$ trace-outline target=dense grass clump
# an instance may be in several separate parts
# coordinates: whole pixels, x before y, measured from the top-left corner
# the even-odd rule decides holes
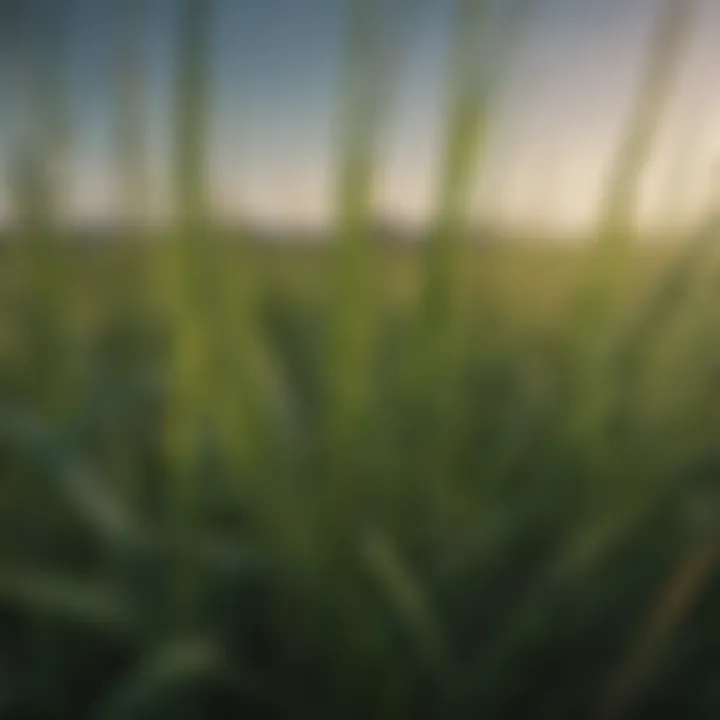
[[[4,475],[0,596],[5,673],[4,711],[8,717],[171,717],[183,711],[253,716],[406,717],[522,717],[537,712],[554,717],[656,717],[660,711],[710,717],[717,707],[707,666],[712,651],[718,418],[712,282],[693,301],[661,289],[679,281],[675,264],[655,273],[612,325],[625,330],[597,350],[604,360],[579,370],[575,312],[554,312],[554,321],[525,309],[542,287],[500,287],[521,272],[522,259],[477,252],[470,261],[496,270],[497,296],[469,292],[466,331],[451,366],[423,366],[415,355],[423,326],[422,253],[393,258],[380,249],[371,255],[380,275],[403,274],[412,287],[402,299],[383,285],[361,409],[354,408],[352,432],[335,437],[327,425],[338,409],[326,370],[328,322],[321,291],[311,292],[306,266],[295,276],[266,253],[231,250],[224,263],[242,263],[259,285],[253,326],[226,372],[244,373],[262,347],[262,374],[245,389],[240,411],[236,384],[204,385],[196,405],[177,405],[177,327],[152,293],[130,306],[109,291],[123,251],[94,257],[82,249],[72,258],[72,281],[53,320],[60,350],[46,375],[33,347],[36,324],[21,318],[27,296],[6,294],[2,350],[3,400],[0,444]],[[193,419],[192,453],[170,431],[184,412]],[[662,303],[666,323],[651,325],[652,303]],[[504,301],[511,292],[522,297],[517,310]],[[333,266],[317,256],[316,274]],[[179,506],[178,496],[190,492],[192,504]],[[582,278],[580,261],[570,275]]]

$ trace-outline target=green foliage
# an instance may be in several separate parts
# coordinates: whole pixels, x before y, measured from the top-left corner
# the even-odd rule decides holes
[[[342,718],[717,717],[717,594],[718,365],[716,227],[709,228],[659,273],[652,250],[619,257],[588,251],[469,249],[465,218],[486,135],[492,81],[480,84],[474,53],[487,21],[484,3],[467,0],[459,10],[448,80],[449,94],[436,222],[429,246],[402,253],[375,245],[372,227],[374,179],[399,44],[403,3],[352,2],[345,115],[341,118],[336,245],[317,254],[223,246],[209,216],[202,165],[207,149],[212,5],[202,0],[180,2],[174,168],[180,222],[174,231],[138,248],[115,246],[100,253],[57,242],[61,225],[40,205],[37,187],[19,194],[27,205],[21,243],[1,248],[0,330],[0,716],[9,718],[274,717]],[[621,261],[630,292],[597,281],[597,262],[612,277]],[[126,117],[121,142],[133,156],[138,123]],[[36,264],[37,241],[51,239],[50,251]],[[137,157],[122,171],[134,176]]]
[[[657,27],[652,37],[646,72],[639,89],[633,111],[624,130],[622,141],[617,153],[608,186],[607,198],[603,209],[603,238],[605,242],[623,242],[634,230],[634,222],[643,171],[652,152],[658,129],[666,115],[665,111],[679,70],[682,66],[682,57],[692,37],[702,6],[695,0],[668,0],[663,3],[657,3],[660,7]]]

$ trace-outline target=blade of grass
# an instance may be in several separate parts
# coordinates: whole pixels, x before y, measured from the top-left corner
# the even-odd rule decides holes
[[[118,15],[116,60],[117,111],[116,115],[117,139],[117,162],[119,170],[119,194],[122,206],[120,214],[122,224],[136,232],[146,218],[146,200],[148,189],[145,158],[147,154],[146,121],[147,93],[143,80],[148,60],[147,41],[150,4],[143,0],[124,0],[116,3],[115,11]]]
[[[665,111],[671,98],[682,64],[684,54],[692,38],[699,17],[700,3],[695,0],[666,0],[659,7],[656,28],[651,39],[647,63],[631,114],[624,129],[611,171],[607,187],[607,196],[602,207],[600,240],[602,244],[624,243],[632,232],[633,219],[643,172],[653,148],[658,129],[665,116]]]
[[[718,552],[717,539],[713,538],[711,542],[704,542],[689,553],[672,573],[667,583],[661,590],[655,606],[649,614],[635,642],[629,650],[612,681],[600,717],[606,720],[619,720],[630,717],[658,662],[658,657],[692,610],[717,569]]]
[[[397,76],[399,62],[402,51],[405,0],[395,0],[391,2],[352,0],[348,12],[346,70],[341,105],[337,213],[327,355],[328,401],[326,440],[331,473],[347,480],[347,469],[356,458],[350,457],[352,443],[356,440],[360,420],[368,406],[371,389],[369,385],[378,309],[373,274],[373,200],[383,133],[388,117],[393,81]],[[343,481],[340,477],[334,477],[332,482]]]
[[[177,463],[167,498],[170,523],[176,538],[177,556],[168,594],[172,624],[189,622],[194,614],[198,592],[196,563],[192,560],[190,550],[196,537],[199,505],[198,463],[203,426],[208,423],[208,358],[209,346],[207,293],[209,289],[206,167],[207,153],[209,46],[214,15],[214,3],[203,0],[183,0],[178,6],[174,152],[175,212],[179,224],[177,241],[171,249],[169,282],[174,302],[175,343],[174,394],[168,422],[170,452]]]

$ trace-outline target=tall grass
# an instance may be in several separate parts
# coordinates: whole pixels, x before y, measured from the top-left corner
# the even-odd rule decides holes
[[[647,66],[641,81],[633,107],[621,140],[608,184],[608,194],[603,210],[603,233],[610,241],[626,238],[633,229],[643,171],[653,151],[659,127],[663,120],[686,49],[692,38],[701,9],[701,3],[670,0],[659,5],[656,30],[651,35]]]
[[[596,250],[547,260],[545,249],[492,252],[472,248],[468,217],[485,144],[494,88],[510,58],[489,72],[478,60],[491,16],[486,2],[459,0],[447,70],[447,101],[436,212],[428,246],[405,254],[375,244],[373,195],[409,25],[407,3],[350,2],[337,155],[337,214],[332,249],[314,254],[223,245],[213,221],[207,172],[215,2],[184,0],[176,4],[173,158],[176,223],[171,232],[142,245],[121,274],[125,245],[90,252],[71,241],[48,200],[55,185],[22,185],[17,201],[24,219],[2,257],[38,258],[34,263],[0,266],[3,285],[22,267],[18,296],[2,295],[0,353],[0,673],[0,716],[37,718],[240,717],[417,718],[512,717],[715,717],[719,707],[715,684],[718,430],[715,227],[690,240],[678,259],[656,271],[655,253],[636,254],[625,269],[642,287],[614,308],[602,333],[584,307],[552,305],[549,319],[537,320],[544,274],[548,285],[566,285],[563,303],[590,282],[584,263]],[[611,216],[625,218],[647,147],[643,138],[660,117],[688,20],[677,4],[665,20],[622,162]],[[125,205],[134,209],[143,162],[145,108],[138,78],[119,72],[119,172]],[[19,67],[39,69],[28,112],[56,132],[63,109],[60,54],[44,43],[29,45]],[[143,55],[149,6],[120,3],[120,57]],[[43,131],[31,146],[39,161],[49,161],[52,145]],[[409,276],[412,291],[399,300],[395,285]],[[52,344],[35,342],[49,327]]]
[[[116,3],[117,23],[116,46],[114,56],[114,64],[116,75],[117,97],[116,125],[117,165],[119,169],[118,193],[122,199],[122,215],[132,220],[135,226],[147,223],[148,208],[146,197],[148,187],[146,155],[147,151],[148,99],[148,88],[143,78],[149,54],[149,40],[147,30],[151,16],[148,3],[141,0]]]

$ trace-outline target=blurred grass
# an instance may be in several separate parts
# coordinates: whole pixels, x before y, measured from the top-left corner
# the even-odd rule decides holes
[[[651,34],[646,68],[638,89],[631,114],[624,130],[607,186],[607,197],[602,211],[603,235],[606,242],[626,241],[634,233],[639,193],[644,170],[653,151],[659,128],[663,122],[684,57],[700,17],[701,3],[691,0],[666,0],[658,4],[656,26]]]
[[[9,718],[310,717],[346,718],[717,717],[717,610],[718,434],[717,227],[707,226],[675,255],[660,247],[636,249],[624,259],[622,289],[597,283],[598,248],[472,246],[467,213],[483,156],[492,86],[474,54],[490,20],[484,2],[460,1],[448,67],[446,123],[435,221],[427,245],[403,249],[374,242],[374,179],[409,11],[404,3],[351,2],[339,134],[336,241],[329,249],[270,248],[223,241],[210,213],[205,164],[209,140],[212,2],[179,2],[175,87],[174,172],[178,223],[171,233],[101,249],[76,243],[43,200],[54,187],[19,184],[17,241],[0,247],[0,652],[0,716]],[[119,119],[120,174],[128,205],[142,170],[142,104],[135,78],[119,73],[120,95],[139,114]],[[122,54],[135,52],[141,5],[123,3]],[[62,93],[38,93],[51,105],[42,113],[51,136],[61,123]],[[639,151],[634,143],[617,162],[636,183]],[[40,68],[51,77],[61,64],[44,44]],[[663,60],[650,86],[665,87],[675,63]],[[48,160],[43,133],[30,150]]]

